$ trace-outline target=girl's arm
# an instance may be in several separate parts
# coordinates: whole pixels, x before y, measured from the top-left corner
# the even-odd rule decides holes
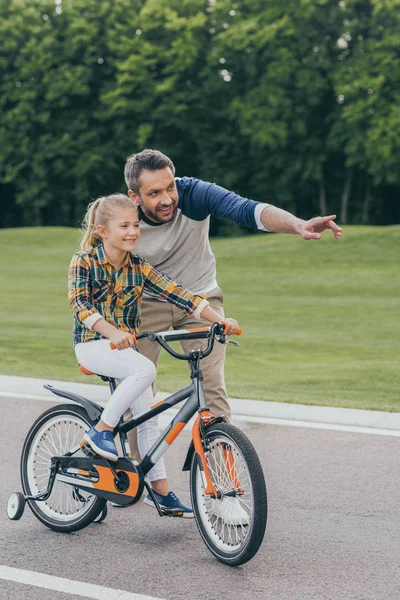
[[[98,314],[99,319],[101,316],[93,305],[91,301],[89,278],[89,266],[81,255],[78,253],[72,257],[69,269],[68,282],[68,296],[71,309],[78,320],[82,323],[90,317],[93,324]]]
[[[142,267],[142,271],[144,279],[144,287],[151,290],[156,294],[189,314],[194,313],[200,306],[200,312],[208,303],[202,295],[193,294],[181,286],[169,277],[161,273],[147,262],[147,260],[143,259]]]
[[[98,312],[91,302],[89,265],[85,261],[83,257],[78,254],[73,256],[70,264],[68,282],[70,307],[78,320],[90,329],[98,332],[102,335],[107,338],[120,350],[131,347],[134,343],[132,336],[129,332],[120,331],[114,326],[106,321],[102,315]]]
[[[200,314],[201,318],[205,319],[212,323],[219,322],[221,321],[221,316],[209,305],[202,310]],[[237,332],[239,328],[238,322],[234,319],[228,318],[223,318],[224,322],[227,323],[228,327],[226,330],[226,334],[231,335]]]
[[[109,339],[111,344],[113,344],[118,350],[122,350],[126,348],[132,347],[135,343],[134,338],[130,332],[120,330],[113,325],[109,323],[103,318],[101,317],[92,327],[93,330],[100,333],[103,336]]]
[[[197,318],[202,318],[212,323],[221,321],[221,316],[209,306],[209,303],[204,299],[202,295],[195,295],[190,292],[178,284],[167,276],[162,274],[144,260],[143,266],[144,286],[150,289],[157,294],[173,304],[177,306],[189,314],[193,314]],[[237,322],[233,319],[226,319],[229,326],[228,334],[232,334],[236,332],[238,328]]]

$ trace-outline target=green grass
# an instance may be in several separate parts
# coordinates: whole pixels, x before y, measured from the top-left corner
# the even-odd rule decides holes
[[[212,244],[218,263],[218,280],[225,293],[226,314],[237,318],[244,329],[239,348],[228,347],[226,378],[230,396],[255,399],[395,411],[400,411],[399,375],[400,327],[400,280],[399,275],[400,249],[400,226],[388,227],[346,227],[342,239],[337,241],[326,234],[320,242],[306,242],[296,236],[274,235],[215,240]],[[78,245],[78,230],[63,228],[0,229],[1,283],[0,289],[1,315],[0,373],[98,383],[98,379],[85,377],[78,371],[71,341],[71,315],[67,300],[67,271],[70,258]],[[159,371],[158,388],[172,391],[187,383],[186,366],[164,354]]]

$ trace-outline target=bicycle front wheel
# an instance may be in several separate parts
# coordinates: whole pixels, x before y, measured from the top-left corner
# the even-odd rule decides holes
[[[210,477],[217,492],[217,499],[205,494],[206,482],[200,457],[194,453],[191,465],[190,481],[192,504],[197,525],[201,535],[208,548],[217,559],[227,565],[236,566],[248,562],[257,552],[263,540],[267,521],[267,492],[262,467],[256,452],[250,441],[238,428],[226,423],[211,425],[206,432],[210,450],[205,452]]]
[[[41,415],[32,426],[26,438],[22,452],[21,461],[21,477],[23,489],[26,495],[35,495],[43,493],[47,490],[50,472],[51,460],[53,456],[60,456],[78,449],[75,456],[84,456],[79,446],[85,432],[93,425],[86,412],[82,407],[71,404],[66,404],[52,407]],[[68,533],[80,530],[90,524],[103,510],[107,501],[71,485],[55,480],[50,497],[44,501],[28,500],[28,504],[36,517],[45,525],[55,531]]]

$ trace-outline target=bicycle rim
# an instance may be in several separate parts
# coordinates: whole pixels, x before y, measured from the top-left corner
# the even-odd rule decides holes
[[[206,453],[206,457],[211,479],[215,488],[223,494],[235,491],[239,494],[234,498],[224,496],[225,511],[221,511],[221,500],[212,498],[204,493],[206,485],[203,472],[198,461],[196,472],[195,481],[197,501],[199,516],[206,533],[217,549],[227,554],[236,555],[247,543],[247,539],[251,537],[254,524],[253,520],[254,504],[254,492],[250,474],[248,470],[246,461],[240,449],[233,440],[228,439],[226,435],[219,435],[210,439],[210,451]],[[232,522],[233,502],[240,506],[240,509],[246,513],[248,520],[247,524]],[[226,452],[231,452],[233,462],[228,467],[226,459]],[[240,482],[240,492],[234,481]]]
[[[59,456],[78,448],[85,432],[89,428],[89,424],[81,417],[71,411],[70,413],[59,414],[44,420],[37,429],[30,443],[25,463],[25,474],[27,491],[33,495],[39,494],[46,491],[49,479],[51,460],[52,456]],[[66,524],[88,513],[96,501],[97,497],[82,490],[78,490],[72,486],[56,480],[49,498],[45,501],[29,501],[35,504],[35,508],[46,518],[57,522]],[[84,456],[80,450],[75,456]]]

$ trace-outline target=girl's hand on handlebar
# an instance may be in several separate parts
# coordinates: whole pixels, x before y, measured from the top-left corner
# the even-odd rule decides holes
[[[220,322],[226,326],[225,332],[227,335],[231,335],[235,334],[237,335],[241,335],[242,331],[235,319],[230,319],[228,318],[221,320],[221,315],[213,309],[208,304],[202,311],[200,316],[204,319],[210,321],[211,323]]]
[[[135,342],[134,338],[131,333],[123,331],[116,331],[109,339],[110,345],[112,349],[116,349],[121,350],[129,348],[134,346]]]
[[[231,318],[226,318],[221,322],[224,324],[225,328],[225,332],[227,335],[231,335],[235,334],[239,335],[241,334],[241,330],[238,323],[235,319]]]

